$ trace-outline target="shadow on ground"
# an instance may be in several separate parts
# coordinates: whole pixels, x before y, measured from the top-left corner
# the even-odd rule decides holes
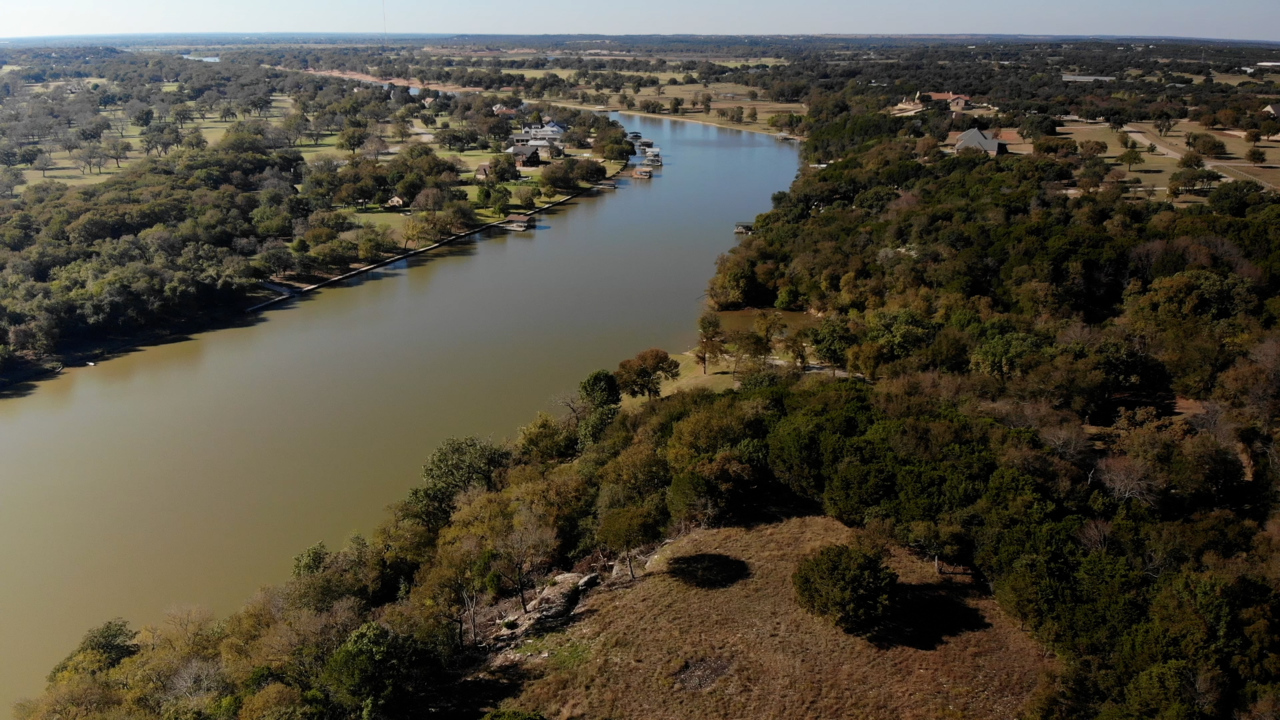
[[[751,569],[745,561],[725,555],[714,553],[702,553],[672,558],[668,562],[668,574],[684,584],[703,589],[721,589],[729,587],[751,576]]]
[[[978,609],[969,605],[965,600],[979,594],[970,586],[947,583],[932,583],[901,586],[889,619],[884,627],[868,639],[882,648],[901,646],[924,650],[932,650],[943,644],[947,638],[970,632],[982,630],[991,626]]]

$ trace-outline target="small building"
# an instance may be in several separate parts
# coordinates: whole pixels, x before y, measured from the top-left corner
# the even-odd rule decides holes
[[[515,230],[526,231],[532,229],[536,225],[533,217],[529,215],[513,214],[508,216],[503,224],[504,227]]]
[[[474,178],[477,183],[481,183],[488,182],[495,179],[491,166],[487,163],[478,166],[475,171]]]
[[[633,172],[633,177],[640,179],[651,179],[653,176],[652,169],[645,167],[638,167]]]
[[[998,139],[988,135],[979,129],[973,128],[961,134],[957,139],[955,149],[957,153],[970,148],[978,149],[992,157],[1004,154],[1007,150],[1005,143]]]
[[[737,234],[744,234],[751,235],[754,231],[754,224],[751,222],[739,222],[735,224],[735,228],[734,232]]]
[[[1268,113],[1273,117],[1280,118],[1280,104],[1273,104],[1265,107],[1263,110]]]
[[[385,203],[385,207],[390,208],[402,208],[406,204],[404,200],[399,196],[395,196]]]
[[[542,157],[540,148],[529,146],[528,145],[522,146],[517,145],[508,149],[507,153],[513,155],[516,161],[516,165],[523,168],[536,167],[542,164]]]

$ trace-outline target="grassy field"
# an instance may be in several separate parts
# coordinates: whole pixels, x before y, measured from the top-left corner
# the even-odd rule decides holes
[[[1244,160],[1244,156],[1251,146],[1243,137],[1243,133],[1238,133],[1218,130],[1207,131],[1197,123],[1182,121],[1165,137],[1161,137],[1149,123],[1134,123],[1133,127],[1141,131],[1145,137],[1171,153],[1175,153],[1179,156],[1186,152],[1185,137],[1188,132],[1210,132],[1227,146],[1228,156],[1207,161],[1208,166],[1234,179],[1253,179],[1280,189],[1280,137],[1269,139],[1257,145],[1268,154],[1268,162],[1256,167]]]
[[[101,182],[121,172],[145,157],[142,147],[141,134],[142,128],[131,124],[123,139],[131,143],[134,149],[117,169],[115,161],[111,161],[104,165],[101,172],[82,173],[71,158],[71,153],[48,146],[49,154],[56,166],[46,172],[43,178],[40,171],[28,169],[24,171],[24,177],[29,185],[45,179],[61,182],[74,186],[85,185]],[[234,121],[222,121],[211,115],[202,120],[198,119],[192,125],[199,127],[206,140],[212,145],[220,141]],[[292,108],[292,101],[284,96],[276,96],[273,100],[273,106],[266,116],[268,120],[277,121],[285,116]],[[308,142],[295,148],[305,156],[323,152],[334,152],[334,136],[330,136],[314,147]],[[114,119],[119,116],[119,110],[105,112],[104,116]],[[113,131],[103,136],[104,140],[119,138]]]
[[[937,575],[932,564],[895,550],[889,559],[906,588],[895,618],[896,629],[874,642],[846,634],[796,605],[790,577],[801,557],[823,545],[850,541],[857,533],[828,518],[800,518],[757,527],[694,531],[663,548],[636,582],[603,587],[586,598],[577,613],[582,619],[562,632],[544,636],[508,655],[532,678],[508,706],[541,711],[551,718],[675,719],[808,718],[1008,718],[1017,717],[1050,664],[1039,647],[967,575]],[[673,559],[697,554],[724,572],[727,579],[712,588],[681,572]]]

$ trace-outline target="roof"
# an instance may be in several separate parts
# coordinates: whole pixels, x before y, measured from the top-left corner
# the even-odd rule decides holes
[[[990,137],[977,128],[973,128],[961,134],[957,139],[955,147],[957,152],[970,147],[976,148],[988,153],[995,153],[999,151],[1001,143],[1000,140]]]
[[[1280,116],[1280,104],[1273,104],[1265,107],[1264,111],[1270,112],[1271,114],[1276,116]]]
[[[513,146],[508,152],[515,155],[528,156],[539,154],[539,148],[531,146]]]
[[[922,92],[921,95],[929,95],[933,101],[945,101],[949,102],[953,100],[959,99],[967,101],[971,100],[970,96],[945,92],[940,93],[930,92]]]

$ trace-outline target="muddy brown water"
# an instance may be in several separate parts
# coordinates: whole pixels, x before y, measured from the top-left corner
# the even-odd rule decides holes
[[[142,350],[39,383],[26,395],[0,400],[0,708],[40,691],[45,674],[90,627],[119,616],[138,626],[158,621],[168,609],[197,605],[221,614],[234,610],[259,587],[286,579],[295,553],[319,540],[336,547],[354,532],[368,532],[415,482],[424,459],[441,440],[456,434],[508,438],[587,374],[648,347],[689,348],[716,256],[735,244],[734,225],[768,209],[771,194],[787,187],[798,169],[797,146],[765,136],[692,123],[626,116],[622,122],[656,141],[666,162],[653,181],[623,181],[620,190],[581,198],[538,220],[536,232],[489,234],[266,312],[258,322]]]

